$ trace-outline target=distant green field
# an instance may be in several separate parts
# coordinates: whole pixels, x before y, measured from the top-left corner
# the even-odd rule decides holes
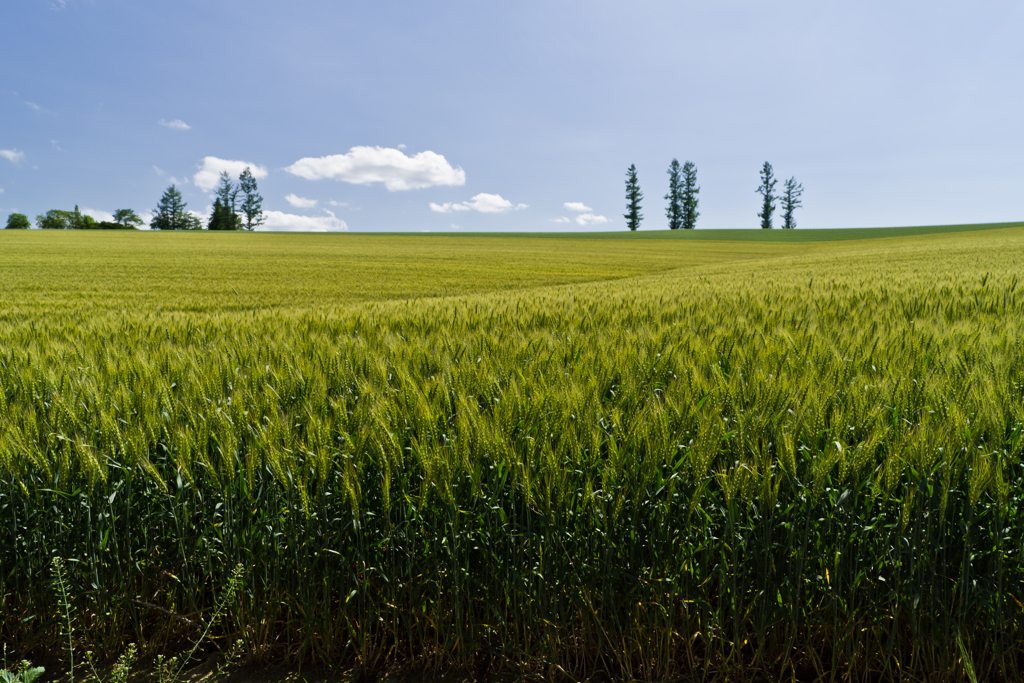
[[[704,265],[785,255],[804,251],[800,245],[745,245],[711,243],[619,241],[521,236],[461,236],[312,234],[253,234],[56,231],[0,231],[0,302],[19,309],[64,308],[77,303],[98,309],[169,310],[207,311],[236,309],[313,308],[344,303],[471,294],[502,290],[618,279]]]
[[[54,555],[66,559],[78,623],[77,645],[108,661],[136,641],[146,657],[178,651],[206,618],[235,563],[245,566],[246,588],[213,634],[215,644],[241,638],[251,660],[464,672],[538,680],[721,681],[807,680],[962,681],[968,663],[987,681],[1021,680],[1024,661],[1024,225],[831,241],[745,241],[592,237],[0,232],[0,640],[36,661],[64,647],[49,567]]]
[[[508,238],[519,235],[534,237],[592,239],[715,241],[740,242],[752,241],[759,242],[781,242],[785,243],[804,242],[864,240],[1002,229],[1023,226],[1024,221],[996,223],[893,227],[885,228],[861,228],[774,230],[746,229],[652,230],[576,233],[501,233]],[[461,237],[485,233],[443,233]]]
[[[0,300],[8,315],[24,311],[47,311],[81,303],[91,310],[194,311],[311,308],[357,302],[461,295],[617,279],[745,261],[811,254],[845,248],[828,242],[889,238],[888,243],[921,236],[1004,230],[1020,224],[975,225],[853,230],[741,230],[653,231],[573,234],[435,235],[411,234],[252,234],[55,231],[0,231]]]

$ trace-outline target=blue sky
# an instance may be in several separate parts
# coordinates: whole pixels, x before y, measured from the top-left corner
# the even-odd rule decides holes
[[[212,202],[209,187],[219,170],[254,165],[273,229],[512,231],[624,229],[624,170],[635,163],[645,196],[643,229],[663,229],[668,162],[693,160],[701,187],[699,228],[757,228],[759,167],[767,159],[781,179],[794,176],[806,186],[798,227],[819,228],[1022,220],[1024,212],[1024,4],[1017,2],[645,2],[481,2],[201,0],[11,0],[0,7],[4,43],[0,74],[0,221],[13,210],[30,215],[79,205],[100,217],[121,207],[149,213],[169,183],[177,182],[190,208],[204,214]]]

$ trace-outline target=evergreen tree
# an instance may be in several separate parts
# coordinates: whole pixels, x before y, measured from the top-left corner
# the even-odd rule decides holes
[[[185,211],[188,204],[184,202],[180,191],[173,184],[167,188],[154,211],[153,218],[150,225],[153,230],[177,230],[192,229],[193,222],[189,219],[192,215]]]
[[[773,229],[772,218],[775,208],[776,197],[774,193],[774,188],[777,182],[773,174],[772,166],[766,161],[763,166],[761,172],[761,184],[756,191],[763,196],[762,210],[758,215],[761,220],[761,229]]]
[[[219,196],[215,200],[207,226],[207,230],[214,231],[228,229],[225,225],[229,225],[229,220],[226,222],[224,214],[226,209]]]
[[[680,165],[677,159],[673,159],[667,172],[669,175],[669,192],[664,197],[669,203],[666,211],[669,227],[672,230],[680,229],[683,225],[683,203]]]
[[[802,207],[802,203],[800,199],[803,191],[803,186],[795,180],[794,176],[784,182],[784,193],[781,197],[781,206],[783,213],[784,229],[796,229],[796,222],[793,214],[796,208]]]
[[[29,218],[25,214],[17,213],[11,213],[8,217],[6,225],[6,229],[29,229],[31,225]]]
[[[699,202],[698,196],[700,189],[697,183],[696,167],[693,162],[688,161],[683,165],[682,172],[682,229],[695,229],[697,220],[700,214],[697,210]]]
[[[239,188],[244,196],[241,207],[241,211],[245,218],[244,229],[251,231],[266,221],[262,211],[262,197],[258,192],[256,180],[247,166],[239,177]]]
[[[230,176],[227,171],[222,171],[220,175],[220,185],[216,192],[217,197],[221,200],[221,204],[233,210],[237,191],[234,187]]]
[[[640,212],[643,195],[639,187],[635,165],[631,164],[627,172],[626,188],[627,208],[627,213],[623,215],[626,219],[628,230],[635,231],[638,229],[643,217]]]
[[[216,193],[217,197],[208,224],[208,230],[239,230],[242,226],[241,219],[235,212],[235,205],[238,189],[233,186],[229,175],[226,171],[221,173],[220,180],[220,185]]]

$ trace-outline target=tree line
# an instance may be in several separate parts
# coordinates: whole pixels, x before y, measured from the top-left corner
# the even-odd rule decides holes
[[[669,182],[669,192],[664,197],[668,202],[666,213],[669,229],[695,229],[699,214],[698,209],[700,188],[697,184],[697,170],[694,162],[688,161],[681,166],[677,159],[673,159],[668,168]],[[762,196],[762,208],[758,215],[762,229],[772,229],[776,202],[781,202],[783,222],[782,229],[796,229],[796,223],[794,215],[796,209],[802,207],[801,197],[804,187],[793,177],[785,181],[782,195],[775,194],[776,179],[771,164],[766,161],[761,170],[761,183],[757,190]],[[626,173],[626,189],[627,211],[623,215],[629,230],[634,231],[639,229],[643,216],[641,212],[643,195],[640,189],[635,165],[631,163]]]
[[[205,227],[209,230],[253,230],[265,222],[262,207],[263,197],[259,194],[256,180],[247,166],[240,175],[236,186],[227,172],[222,172],[211,215]],[[145,223],[132,209],[118,209],[113,214],[113,221],[98,221],[92,217],[81,213],[77,204],[74,211],[52,210],[36,216],[36,226],[41,229],[69,230],[74,229],[137,229]],[[166,189],[153,213],[150,228],[154,230],[200,230],[204,228],[201,218],[186,210],[187,206],[180,192],[173,183]],[[13,213],[8,216],[6,229],[29,229],[33,225],[26,214]]]
[[[143,224],[142,220],[132,209],[119,209],[114,212],[112,221],[98,221],[91,216],[81,213],[77,204],[72,212],[54,209],[36,216],[36,226],[41,229],[56,229],[60,230],[79,229],[134,229]],[[6,229],[28,229],[33,225],[26,214],[13,213],[8,216]]]

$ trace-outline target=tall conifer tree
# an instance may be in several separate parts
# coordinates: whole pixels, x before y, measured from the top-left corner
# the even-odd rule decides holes
[[[192,228],[192,222],[186,217],[190,216],[186,211],[187,203],[184,202],[180,191],[173,184],[167,188],[159,201],[150,225],[153,230],[180,230]]]
[[[669,192],[664,197],[669,202],[665,213],[668,220],[669,229],[676,230],[683,227],[683,203],[681,173],[681,168],[677,159],[673,159],[669,167],[667,172],[669,176]]]
[[[234,186],[228,173],[224,170],[220,177],[220,185],[217,190],[214,206],[208,224],[208,230],[239,230],[242,226],[241,219],[235,212],[235,204],[238,191]]]
[[[772,218],[775,208],[776,197],[774,193],[774,188],[777,182],[773,174],[772,166],[766,161],[763,166],[761,172],[761,184],[756,191],[763,196],[762,210],[758,215],[761,220],[761,229],[773,229]]]
[[[262,197],[258,192],[256,180],[248,166],[239,177],[239,188],[244,196],[241,207],[241,211],[245,218],[245,229],[251,231],[266,221],[262,211]]]
[[[695,163],[688,161],[682,166],[682,229],[695,229],[697,220],[699,216],[698,207],[699,202],[698,196],[700,188],[697,184],[697,175]]]
[[[631,164],[627,172],[626,188],[627,212],[624,216],[626,219],[628,230],[635,231],[638,229],[643,217],[640,212],[643,195],[639,187],[635,165]]]
[[[795,180],[794,176],[784,182],[784,192],[780,199],[784,223],[782,227],[785,229],[795,229],[797,224],[793,214],[796,208],[802,207],[801,197],[803,190],[803,186]]]

